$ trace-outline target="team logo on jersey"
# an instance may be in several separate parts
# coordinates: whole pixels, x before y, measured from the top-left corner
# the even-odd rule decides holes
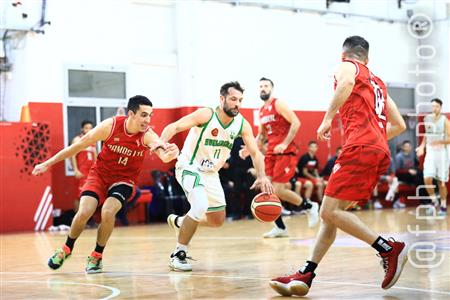
[[[337,172],[341,167],[342,166],[338,163],[334,165],[333,170],[333,174]]]
[[[139,148],[140,146],[140,141],[138,140],[136,140],[136,143]]]
[[[211,135],[215,137],[218,136],[218,132],[219,132],[217,128],[215,128],[211,131]]]
[[[120,138],[116,137],[114,138],[114,142],[119,142]]]
[[[236,135],[237,134],[233,131],[231,131],[230,134],[230,139],[233,140],[235,139]]]

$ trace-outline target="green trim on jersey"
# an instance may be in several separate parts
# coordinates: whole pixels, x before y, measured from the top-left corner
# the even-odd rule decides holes
[[[214,116],[215,113],[213,109],[211,107],[212,114],[210,118],[207,123],[206,123],[202,125],[203,127],[199,137],[197,141],[197,143],[192,156],[190,160],[189,164],[192,165],[198,151],[203,134],[207,127],[210,122]]]
[[[239,136],[241,136],[242,131],[243,127],[244,121],[245,120],[243,116],[242,119],[240,129],[238,135]]]
[[[206,210],[209,212],[213,212],[220,211],[225,209],[226,205],[221,205],[223,206],[214,207],[210,207]]]
[[[233,117],[232,121],[227,125],[225,126],[221,121],[216,111],[214,111],[214,113],[219,123],[222,127],[224,129],[226,129],[232,125],[230,124],[233,124],[235,118]]]

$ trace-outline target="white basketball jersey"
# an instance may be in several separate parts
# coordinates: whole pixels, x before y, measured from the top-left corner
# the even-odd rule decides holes
[[[425,128],[426,134],[426,141],[427,151],[433,150],[436,151],[448,151],[448,147],[441,145],[434,146],[430,144],[435,141],[442,140],[446,139],[446,126],[445,126],[447,118],[443,115],[435,122],[432,114],[431,114],[424,117]]]
[[[185,141],[178,159],[178,164],[185,165],[195,165],[200,171],[209,172],[218,172],[229,157],[234,141],[241,133],[243,125],[244,119],[240,113],[226,126],[221,123],[216,112],[212,108],[213,114],[209,121],[201,126],[191,128]]]

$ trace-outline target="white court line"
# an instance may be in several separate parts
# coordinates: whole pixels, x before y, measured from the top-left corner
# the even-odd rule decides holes
[[[52,284],[57,284],[76,285],[89,286],[98,287],[110,290],[112,293],[108,296],[104,298],[100,298],[99,300],[106,300],[114,298],[120,295],[120,290],[116,288],[104,285],[95,284],[81,283],[73,282],[55,281],[51,281]],[[6,280],[2,280],[1,283],[5,283],[3,282],[10,283],[43,283],[47,284],[50,282],[46,281],[36,281],[20,280],[14,281]],[[16,272],[22,274],[26,274],[28,273],[22,272]],[[42,273],[45,274],[49,274],[47,273]]]
[[[168,277],[183,277],[216,278],[221,279],[244,280],[258,280],[269,281],[271,278],[259,277],[231,276],[214,275],[194,274],[190,273],[190,274],[185,275],[170,273],[157,273],[135,272],[103,272],[103,274],[107,275],[109,274],[119,276],[145,276]],[[363,287],[367,287],[381,289],[380,285],[359,283],[315,280],[314,282],[318,283],[336,285],[358,286]],[[431,290],[397,286],[393,286],[391,289],[403,290],[420,292],[425,293],[445,295],[450,295],[450,291],[445,291]],[[23,274],[42,275],[48,275],[56,273],[34,272],[0,272],[0,274],[5,275]],[[69,274],[73,275],[77,274],[84,275],[86,274],[83,272],[72,272],[68,273],[61,273],[61,275],[65,274]],[[109,287],[103,286],[107,289]],[[111,299],[109,298],[103,298],[106,299]]]

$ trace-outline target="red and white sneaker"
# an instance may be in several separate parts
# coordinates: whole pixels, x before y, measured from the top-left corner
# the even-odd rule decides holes
[[[392,248],[392,250],[386,253],[379,253],[378,256],[382,259],[381,263],[383,267],[385,272],[385,276],[381,286],[384,289],[388,289],[392,287],[397,281],[400,276],[403,269],[408,259],[407,252],[407,245],[403,242],[398,242],[391,238],[390,237],[388,243]]]
[[[304,274],[297,272],[285,277],[279,277],[271,280],[269,283],[272,288],[280,294],[284,296],[293,296],[291,295],[304,296],[309,292],[309,288],[311,287],[312,281],[315,276],[315,274],[311,272]]]

